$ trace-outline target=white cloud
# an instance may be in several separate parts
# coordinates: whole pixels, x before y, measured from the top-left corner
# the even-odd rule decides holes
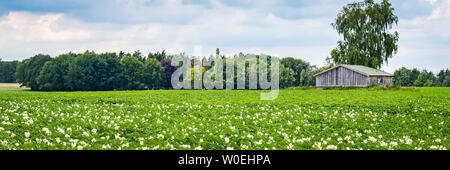
[[[450,48],[448,48],[450,40],[450,21],[450,0],[430,1],[434,8],[429,14],[408,19],[400,19],[399,22],[398,31],[400,35],[399,48],[399,52],[390,62],[388,66],[384,66],[390,71],[403,66],[411,68],[416,67],[420,69],[427,69],[437,73],[441,69],[449,68],[450,58]]]
[[[314,46],[323,42],[335,43],[337,37],[329,25],[331,18],[306,19],[296,19],[290,20],[281,18],[269,13],[253,10],[248,10],[224,5],[214,0],[210,7],[202,7],[201,13],[185,24],[175,24],[154,22],[146,24],[133,24],[129,25],[106,23],[87,22],[71,18],[64,14],[60,13],[43,14],[24,12],[11,12],[0,20],[0,33],[7,36],[2,39],[0,49],[5,57],[11,55],[11,59],[23,59],[39,53],[47,53],[53,56],[70,51],[77,52],[82,52],[86,50],[94,50],[98,52],[112,51],[117,52],[121,50],[131,52],[138,49],[145,53],[158,50],[166,50],[170,53],[191,52],[195,45],[200,45],[204,47],[205,56],[214,52],[216,47],[229,49],[223,54],[232,55],[241,51],[254,52],[245,49],[262,49],[265,53],[272,54],[276,53],[282,56],[290,56],[301,57],[303,49],[295,49],[291,47]],[[181,4],[177,0],[169,1],[157,11],[171,10],[174,15],[183,15],[182,9],[189,9],[200,8],[199,6]],[[324,48],[319,53],[308,53],[312,56],[323,57]],[[133,4],[129,4],[125,8],[132,8]],[[269,49],[287,49],[285,50],[271,50]],[[173,9],[180,9],[179,12]]]
[[[215,52],[215,48],[220,48],[223,54],[232,55],[240,52],[249,53],[263,53],[283,57],[290,56],[300,58],[313,64],[322,65],[339,38],[337,34],[330,25],[341,6],[347,3],[339,4],[335,1],[322,1],[306,7],[281,7],[274,10],[267,10],[281,2],[271,0],[269,4],[257,1],[242,3],[255,3],[253,7],[248,9],[241,6],[229,6],[215,0],[207,5],[185,4],[178,0],[164,1],[157,5],[147,3],[156,3],[151,0],[127,1],[117,0],[112,3],[107,3],[92,10],[62,13],[34,13],[13,11],[0,17],[0,55],[4,60],[23,59],[39,53],[49,54],[53,56],[71,51],[76,52],[82,52],[86,50],[94,50],[98,52],[117,52],[121,51],[130,52],[140,50],[145,54],[151,51],[164,50],[171,54],[183,52],[192,54],[195,46],[203,46],[203,53],[207,55]],[[434,8],[429,14],[408,19],[400,18],[398,29],[400,34],[399,53],[382,68],[392,72],[401,66],[416,67],[423,65],[434,71],[447,67],[450,58],[443,56],[450,54],[448,47],[450,32],[450,0],[438,0],[431,3]],[[106,16],[120,20],[130,20],[130,23],[116,22],[109,20],[99,22],[95,20],[86,20],[87,16],[79,17],[73,15],[95,15],[97,19]],[[313,16],[292,18],[280,16],[279,11],[288,10],[286,14],[305,15],[313,11]],[[432,61],[429,57],[435,57]],[[428,2],[421,0],[424,4]],[[86,18],[81,20],[75,18]],[[326,7],[321,11],[322,6]]]
[[[449,18],[450,16],[450,0],[441,0],[438,5],[432,12],[432,14],[426,19],[436,19]],[[433,4],[436,3],[435,1]]]
[[[437,0],[427,0],[431,5],[435,4]]]
[[[0,46],[2,42],[3,43],[8,43],[12,41],[34,42],[37,41],[57,41],[78,40],[89,39],[91,36],[89,32],[85,30],[77,28],[70,27],[70,25],[63,25],[59,22],[67,22],[63,14],[55,14],[35,15],[25,12],[12,12],[5,16],[0,19],[0,32],[2,36],[2,41],[0,41]]]

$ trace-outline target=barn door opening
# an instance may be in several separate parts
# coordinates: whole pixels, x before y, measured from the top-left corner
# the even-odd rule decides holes
[[[378,77],[378,84],[383,84],[383,78],[382,77]]]

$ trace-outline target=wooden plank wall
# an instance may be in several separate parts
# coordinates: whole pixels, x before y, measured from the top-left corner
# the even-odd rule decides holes
[[[373,76],[375,77],[370,77],[369,80],[369,85],[377,85],[392,86],[392,77],[378,76]],[[381,84],[378,83],[378,78],[382,78],[383,80]]]
[[[369,78],[366,76],[357,72],[351,70],[344,67],[337,67],[337,68],[330,70],[329,71],[324,73],[317,76],[316,77],[316,87],[341,87],[341,86],[345,87],[350,86],[361,87],[365,87],[369,86]]]

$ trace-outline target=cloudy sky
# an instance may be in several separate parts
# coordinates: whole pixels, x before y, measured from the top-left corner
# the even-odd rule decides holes
[[[326,57],[335,46],[340,37],[330,26],[336,15],[345,4],[353,2],[352,0],[198,0],[16,0],[12,1],[0,0],[0,57],[4,60],[20,60],[41,53],[55,56],[69,51],[78,52],[93,50],[97,52],[118,51],[132,52],[139,49],[145,54],[151,51],[165,50],[171,54],[183,52],[190,54],[199,49],[206,55],[214,53],[216,48],[220,48],[223,54],[232,55],[240,52],[249,53],[262,53],[284,57],[290,56],[303,59],[315,65],[322,66]],[[449,68],[450,60],[450,0],[391,0],[400,23],[395,28],[400,33],[399,51],[382,69],[391,72],[400,67],[427,69],[436,72],[443,68]]]

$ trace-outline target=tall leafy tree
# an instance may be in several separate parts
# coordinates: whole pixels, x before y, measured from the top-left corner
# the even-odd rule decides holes
[[[15,76],[17,82],[22,84],[21,85],[21,86],[25,86],[26,83],[24,82],[26,81],[25,76],[25,71],[28,64],[30,60],[31,59],[25,59],[21,61],[18,65],[16,69]]]
[[[128,90],[132,90],[143,89],[144,85],[144,79],[143,81],[144,75],[144,69],[145,69],[144,65],[138,58],[131,56],[126,56],[120,61],[121,69],[121,87],[124,89]]]
[[[338,15],[334,23],[332,23],[333,28],[337,30],[338,34],[343,35],[343,40],[338,42],[338,47],[331,51],[331,56],[336,64],[351,64],[362,65],[374,68],[380,68],[383,63],[386,62],[397,52],[399,36],[396,30],[391,34],[392,25],[397,24],[398,22],[398,18],[394,13],[394,9],[388,0],[384,0],[380,3],[376,3],[372,0],[365,0],[362,2],[357,2],[346,5]]]
[[[177,67],[176,66],[172,66],[172,63],[170,59],[165,59],[163,60],[162,60],[160,64],[161,64],[161,65],[164,69],[165,73],[165,77],[166,81],[164,87],[167,88],[167,89],[172,88],[171,81],[172,74],[176,71]]]
[[[443,80],[441,84],[441,86],[446,87],[450,87],[450,74],[447,74]]]
[[[125,55],[126,54],[122,51],[120,51],[118,55],[119,59],[122,59]]]
[[[420,87],[427,87],[434,86],[435,84],[436,78],[432,72],[429,72],[425,70],[423,70],[419,75],[417,79],[416,81],[415,79],[414,85]]]
[[[412,71],[404,67],[402,67],[394,72],[393,83],[394,85],[405,86],[412,86],[414,82],[415,81],[411,81]]]
[[[136,50],[132,55],[132,56],[137,58],[138,59],[143,63],[145,63],[146,58],[144,57],[140,51],[141,50]]]
[[[15,76],[16,68],[18,64],[18,61],[1,61],[1,58],[0,61],[0,82],[7,83],[15,83],[16,81]]]
[[[21,86],[31,87],[31,90],[37,90],[39,89],[39,85],[37,82],[37,77],[38,77],[40,73],[42,68],[46,62],[52,60],[52,58],[48,55],[39,54],[29,59],[24,60],[20,62],[17,68],[16,73],[15,75],[18,83],[21,83]]]
[[[280,82],[280,88],[285,88],[295,86],[295,73],[292,69],[281,64],[280,67],[280,79],[279,84]]]
[[[216,57],[220,57],[220,49],[218,48],[216,48]],[[241,55],[240,54],[240,56],[241,56]]]
[[[300,59],[298,59],[291,57],[287,57],[280,60],[280,63],[286,67],[294,71],[294,77],[296,78],[290,81],[295,81],[292,83],[290,83],[290,86],[298,86],[303,85],[300,83],[305,83],[305,80],[309,80],[313,78],[312,77],[312,74],[306,72],[310,71],[308,70],[307,70],[310,65],[309,63]],[[301,74],[303,70],[304,74],[303,72],[303,81],[301,80],[302,76]],[[307,78],[306,76],[311,76],[311,77]]]
[[[158,60],[154,58],[150,58],[146,60],[144,67],[145,67],[144,73],[144,82],[148,89],[154,89],[163,88],[166,83],[166,76],[163,68]]]
[[[160,52],[159,51],[154,54],[154,57],[159,61],[161,61],[167,58],[166,55],[165,51],[163,50],[164,51]]]
[[[151,52],[149,52],[148,56],[147,54],[147,59],[154,58],[155,58],[155,55]]]
[[[448,81],[450,77],[450,72],[447,68],[446,70],[440,70],[440,71],[437,75],[438,80],[438,84],[439,86],[448,87],[450,82],[448,82]]]
[[[119,81],[119,76],[121,72],[121,67],[120,63],[121,57],[119,56],[115,53],[104,53],[99,55],[100,58],[107,64],[106,66],[107,68],[103,74],[104,81],[102,89],[107,90],[119,89],[120,87]]]
[[[410,82],[413,86],[415,84],[413,83],[417,80],[420,73],[420,72],[417,68],[413,68],[411,71]]]
[[[69,75],[71,78],[71,87],[75,90],[89,91],[94,90],[111,90],[103,88],[107,82],[108,78],[108,65],[106,61],[98,56],[96,53],[87,51],[86,52],[76,57],[74,61],[71,65],[69,69]]]
[[[46,62],[37,78],[37,82],[39,86],[39,90],[51,91],[72,90],[72,87],[70,83],[71,82],[71,78],[68,73],[69,73],[69,67],[70,65],[73,61],[76,55],[72,53],[68,53],[70,54],[63,54],[50,61]]]

